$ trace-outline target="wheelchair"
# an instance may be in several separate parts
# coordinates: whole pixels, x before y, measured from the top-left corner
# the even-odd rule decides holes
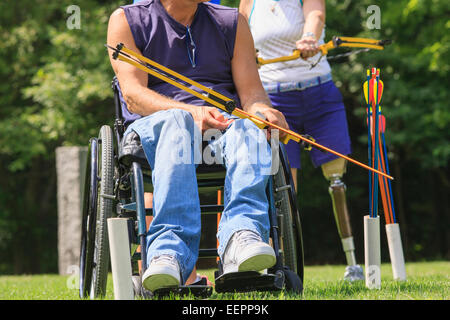
[[[107,219],[113,217],[127,218],[132,278],[135,297],[153,297],[171,292],[206,297],[213,293],[210,285],[183,286],[152,293],[141,287],[141,276],[146,268],[146,237],[147,231],[146,216],[152,216],[152,209],[144,206],[144,192],[152,192],[151,170],[137,135],[132,140],[131,145],[122,146],[125,129],[121,107],[125,107],[118,82],[115,77],[111,83],[114,94],[115,114],[114,129],[107,125],[102,126],[97,137],[92,137],[89,142],[83,200],[80,255],[79,294],[81,298],[97,298],[105,295],[110,262],[107,223]],[[279,143],[279,169],[269,180],[266,191],[269,202],[270,234],[270,242],[276,254],[276,264],[265,272],[239,272],[223,274],[221,263],[216,248],[205,249],[200,245],[199,258],[216,258],[218,262],[218,269],[215,273],[215,291],[219,293],[224,292],[233,292],[289,290],[299,293],[303,293],[304,264],[302,231],[300,217],[296,204],[296,195],[289,165],[283,144]],[[208,165],[200,164],[197,169],[197,179],[200,197],[204,192],[216,192],[224,187],[225,167],[219,164]],[[201,204],[201,214],[220,214],[223,210],[224,204]]]

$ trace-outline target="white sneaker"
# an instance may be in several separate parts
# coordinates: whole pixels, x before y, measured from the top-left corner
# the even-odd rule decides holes
[[[223,262],[223,272],[226,273],[242,271],[260,271],[271,267],[275,264],[276,260],[275,252],[271,246],[262,241],[261,237],[255,232],[247,230],[242,230],[233,234],[223,255],[222,264]]]
[[[174,257],[169,255],[161,255],[161,256],[153,258],[149,266],[145,272],[142,278],[142,283],[145,289],[153,292],[158,289],[169,287],[178,287],[180,284],[180,268],[178,263]]]

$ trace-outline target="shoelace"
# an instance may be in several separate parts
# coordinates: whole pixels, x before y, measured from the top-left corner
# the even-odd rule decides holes
[[[236,239],[239,244],[244,245],[249,243],[262,241],[262,240],[259,235],[254,232],[248,231],[241,232],[243,231],[236,233]]]
[[[153,258],[152,263],[158,263],[169,264],[176,265],[176,262],[174,257],[167,255],[163,255]]]

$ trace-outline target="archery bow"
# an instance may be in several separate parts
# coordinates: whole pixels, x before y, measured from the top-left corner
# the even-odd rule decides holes
[[[330,153],[345,159],[357,165],[387,178],[393,180],[393,177],[383,172],[370,167],[349,157],[315,142],[315,140],[304,136],[290,130],[285,129],[262,118],[247,112],[237,107],[236,101],[229,98],[164,66],[127,48],[121,42],[115,48],[109,45],[105,46],[113,51],[112,57],[132,65],[147,73],[175,86],[232,115],[234,115],[242,119],[248,119],[255,123],[256,126],[261,129],[271,127],[287,134],[280,141],[285,144],[291,139],[299,143],[303,142]],[[185,84],[189,84],[205,92],[201,93],[190,88]]]
[[[340,47],[344,47],[363,48],[368,49],[383,50],[385,46],[391,43],[391,40],[379,40],[363,38],[343,37],[333,36],[332,40],[318,47],[321,52],[321,55],[317,62],[310,67],[316,66],[323,56],[327,55],[330,50]],[[260,65],[269,64],[271,63],[288,61],[297,59],[301,57],[301,53],[299,49],[295,49],[291,55],[270,59],[263,59],[259,57],[257,59],[257,63]]]

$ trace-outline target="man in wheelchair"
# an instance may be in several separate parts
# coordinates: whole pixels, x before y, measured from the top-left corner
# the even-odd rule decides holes
[[[154,188],[153,201],[154,216],[147,235],[147,268],[142,278],[143,286],[150,291],[184,284],[194,268],[198,257],[200,237],[200,208],[196,177],[196,163],[194,155],[198,152],[197,133],[213,129],[221,133],[213,144],[215,153],[227,169],[224,189],[225,199],[224,208],[217,235],[219,242],[218,252],[225,273],[243,271],[259,271],[272,267],[276,261],[274,250],[268,245],[270,224],[268,214],[268,199],[265,191],[270,172],[271,160],[271,151],[264,132],[250,121],[231,116],[213,107],[205,105],[205,102],[128,64],[111,58],[111,64],[119,82],[122,94],[128,109],[123,111],[127,127],[123,141],[127,140],[127,135],[138,134],[151,169]],[[111,15],[108,28],[107,43],[113,46],[121,42],[128,48],[239,102],[242,109],[253,114],[259,113],[272,123],[287,129],[288,125],[280,112],[272,108],[259,79],[251,35],[246,19],[237,10],[208,3],[204,0],[148,0],[119,8]],[[258,149],[258,161],[251,161]]]

